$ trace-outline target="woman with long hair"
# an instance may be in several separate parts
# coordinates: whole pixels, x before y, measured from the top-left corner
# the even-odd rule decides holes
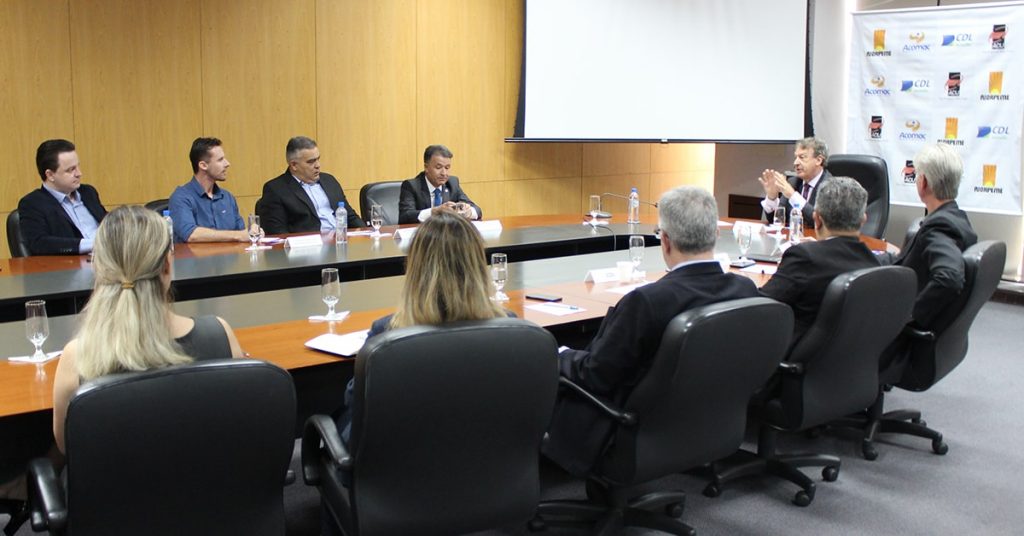
[[[54,380],[53,405],[53,433],[58,447],[64,451],[64,422],[68,404],[81,382],[114,373],[140,371],[187,363],[194,360],[240,357],[244,354],[230,326],[220,317],[206,316],[193,319],[173,313],[169,291],[173,273],[173,249],[165,221],[153,211],[140,206],[122,206],[109,213],[100,224],[95,237],[93,259],[95,279],[92,295],[83,311],[77,336],[64,347]]]

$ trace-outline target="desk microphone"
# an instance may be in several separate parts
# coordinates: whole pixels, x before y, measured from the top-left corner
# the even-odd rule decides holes
[[[629,201],[629,197],[623,195],[607,192],[600,194],[602,199],[607,196],[609,197],[613,197]],[[612,214],[608,212],[604,211],[599,211],[596,215],[597,218],[611,218]],[[658,209],[658,203],[642,200],[638,200],[640,203],[648,205]]]

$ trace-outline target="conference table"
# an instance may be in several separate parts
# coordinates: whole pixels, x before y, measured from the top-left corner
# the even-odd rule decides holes
[[[295,381],[299,404],[300,424],[311,413],[328,412],[339,406],[346,381],[351,377],[354,360],[306,348],[304,342],[326,333],[343,334],[368,329],[372,321],[393,311],[405,276],[382,276],[344,281],[338,309],[351,311],[343,321],[315,322],[307,318],[326,311],[320,297],[319,278],[296,288],[258,291],[176,303],[176,312],[190,316],[213,314],[226,318],[232,325],[243,348],[255,358],[267,360],[289,370]],[[608,252],[573,254],[580,248],[568,248],[566,256],[511,262],[506,288],[511,300],[504,305],[519,316],[549,329],[560,340],[572,340],[595,330],[606,313],[637,281],[586,282],[584,278],[589,270],[614,269],[617,262],[629,261],[628,251],[612,250],[613,240],[599,240]],[[0,364],[0,431],[15,433],[25,429],[38,429],[50,419],[52,388],[57,359],[42,365],[20,364],[2,360]],[[0,336],[8,356],[32,352],[21,321],[0,322]],[[77,315],[51,317],[47,350],[59,349],[73,336]],[[666,271],[659,246],[647,246],[640,267],[647,282],[658,280]],[[738,250],[729,222],[721,222],[716,253],[738,258]],[[525,295],[534,291],[562,297],[557,314],[536,310],[541,302],[526,299]],[[760,263],[743,271],[732,269],[761,285],[768,280],[776,265]],[[751,252],[761,248],[768,255],[781,240],[771,235],[758,234]],[[885,247],[881,241],[864,238],[871,248]],[[653,231],[649,223],[625,231]],[[593,232],[610,235],[600,230],[584,229],[588,236]],[[249,252],[234,252],[235,257],[248,257]],[[580,217],[573,217],[573,226],[580,225]],[[359,246],[355,239],[348,247]],[[581,238],[583,242],[597,238]]]

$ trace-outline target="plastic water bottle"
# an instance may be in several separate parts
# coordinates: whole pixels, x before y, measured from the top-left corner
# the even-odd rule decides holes
[[[632,224],[636,224],[640,223],[639,210],[640,202],[637,188],[633,187],[628,197],[628,208],[627,223]]]
[[[803,223],[802,212],[799,208],[794,208],[791,213],[790,226],[790,242],[799,242],[803,237]]]
[[[347,243],[347,210],[345,209],[345,205],[343,201],[339,201],[335,213],[335,221],[336,225],[335,232],[335,240],[336,244],[343,244]]]
[[[162,213],[165,222],[167,227],[170,238],[170,247],[173,251],[174,243],[174,235],[173,222],[168,209],[164,209]]]

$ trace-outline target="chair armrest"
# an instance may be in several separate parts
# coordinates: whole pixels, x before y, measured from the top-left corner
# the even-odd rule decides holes
[[[595,406],[620,424],[628,426],[632,426],[636,424],[636,416],[632,413],[622,411],[607,404],[567,378],[559,376],[559,385],[567,388],[572,392]]]
[[[908,324],[903,329],[903,334],[912,338],[925,341],[931,342],[935,340],[936,336],[933,331],[923,330],[917,328]]]
[[[802,363],[795,363],[793,362],[781,361],[777,367],[778,371],[784,374],[794,375],[798,376],[803,374],[803,368]]]
[[[65,528],[67,523],[67,508],[63,486],[54,469],[52,461],[47,458],[37,458],[30,461],[28,468],[28,487],[30,506],[30,517],[33,530],[40,532],[48,530],[52,533],[62,532]]]
[[[335,422],[328,415],[317,414],[309,417],[305,424],[301,447],[301,458],[304,481],[308,485],[319,485],[321,478],[319,462],[321,445],[325,447],[333,463],[344,472],[350,472],[352,465],[351,457],[340,437]]]

